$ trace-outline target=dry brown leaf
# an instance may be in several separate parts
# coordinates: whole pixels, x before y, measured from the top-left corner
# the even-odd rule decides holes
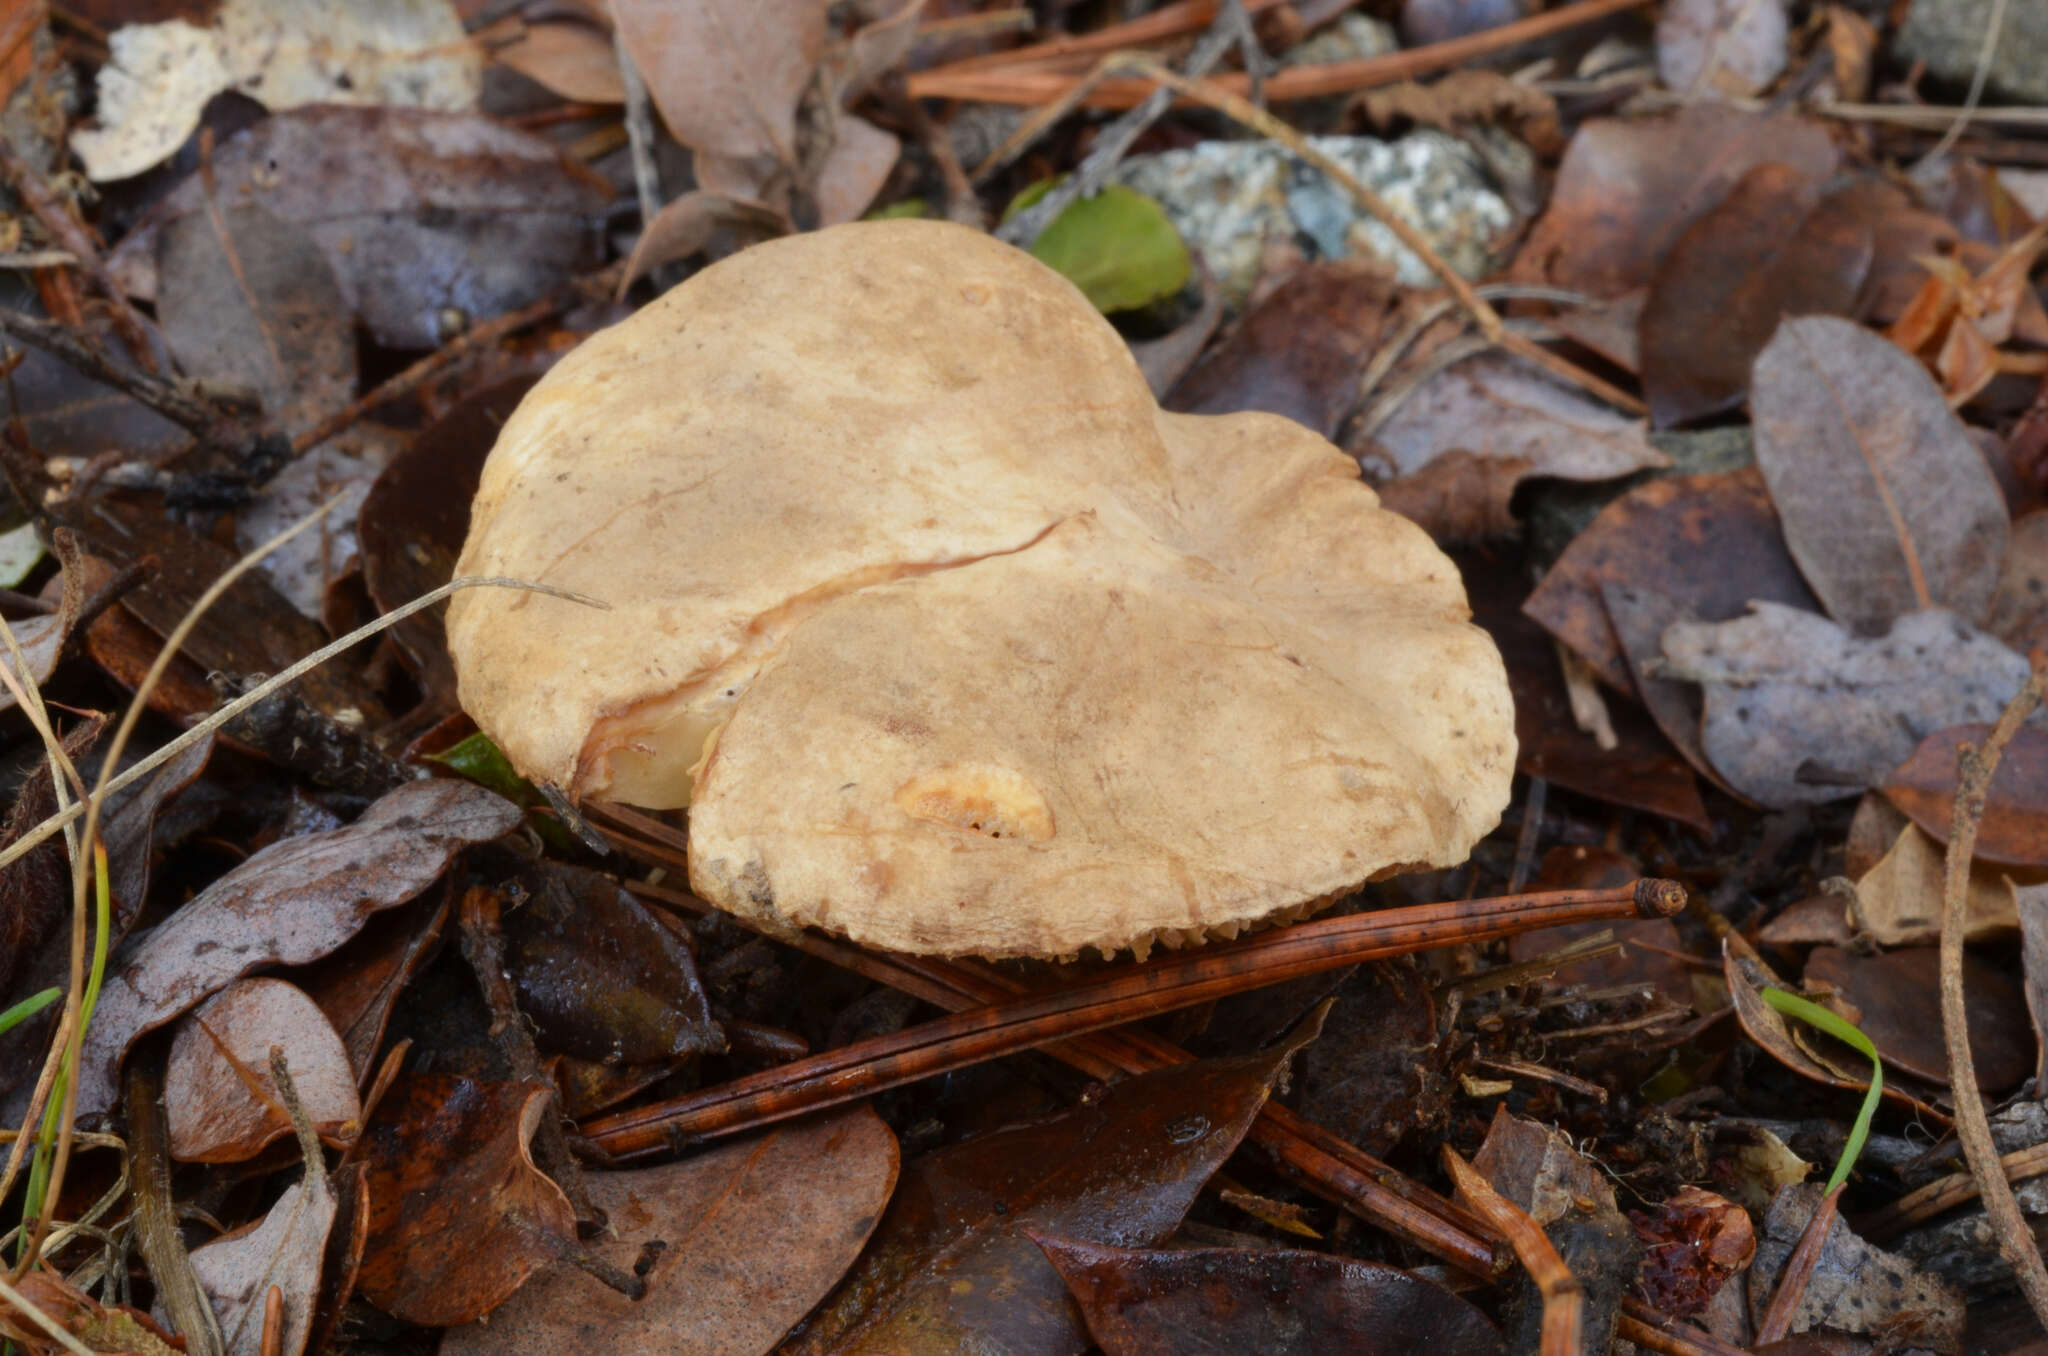
[[[1882,946],[1908,945],[1939,940],[1946,859],[1944,849],[1917,826],[1906,824],[1891,849],[1857,881],[1848,913],[1849,925]],[[1969,878],[1965,916],[1966,940],[1981,941],[2010,936],[2018,926],[2019,894],[2048,906],[2048,886],[2017,887],[1995,866],[1973,865]]]
[[[612,39],[595,25],[571,19],[520,25],[515,17],[519,31],[502,45],[489,42],[489,32],[473,35],[487,46],[494,60],[566,99],[597,104],[622,104],[626,97]]]
[[[164,1078],[164,1098],[172,1156],[184,1162],[244,1162],[294,1129],[268,1066],[271,1048],[282,1047],[296,1088],[315,1132],[337,1148],[353,1142],[360,1129],[361,1107],[347,1053],[328,1019],[303,991],[281,980],[260,977],[233,983],[183,1019],[174,1038]]]
[[[420,781],[393,790],[348,827],[283,840],[253,854],[150,932],[133,937],[115,953],[85,1041],[77,1098],[80,1114],[114,1106],[118,1067],[132,1042],[253,969],[274,964],[306,964],[343,944],[374,912],[403,903],[434,882],[463,847],[501,837],[521,821],[519,808],[480,787],[457,781]]]
[[[1828,317],[1788,319],[1756,361],[1752,396],[1757,460],[1780,516],[1791,553],[1831,616],[1861,634],[1881,633],[1906,614],[1943,607],[1973,625],[1984,620],[1998,578],[2009,523],[2003,497],[1986,464],[1930,376],[1902,350],[1858,324]]]
[[[698,189],[684,193],[663,206],[642,231],[627,260],[615,295],[622,300],[633,282],[662,265],[683,259],[707,247],[721,229],[730,230],[745,243],[786,233],[793,228],[786,215],[761,202]]]
[[[609,1235],[593,1242],[597,1252],[623,1269],[632,1270],[650,1244],[662,1244],[645,1276],[650,1293],[631,1301],[570,1265],[554,1262],[481,1322],[451,1330],[442,1340],[440,1356],[490,1356],[502,1352],[606,1352],[614,1356],[744,1356],[771,1351],[853,1263],[882,1214],[898,1175],[896,1138],[869,1107],[861,1107],[789,1124],[659,1167],[591,1174],[585,1178],[591,1201],[610,1219]]]
[[[731,157],[768,156],[786,167],[796,163],[796,108],[819,65],[827,30],[824,0],[699,0],[682,6],[663,0],[614,0],[614,17],[621,37],[672,135],[690,149]]]
[[[1741,98],[1756,94],[1771,84],[1787,65],[1788,25],[1785,0],[1672,0],[1661,8],[1656,34],[1658,74],[1667,88],[1682,94],[1707,93]]]

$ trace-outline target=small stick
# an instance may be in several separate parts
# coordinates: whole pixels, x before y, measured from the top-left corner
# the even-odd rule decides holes
[[[136,1241],[167,1314],[194,1356],[222,1356],[225,1344],[212,1308],[200,1287],[179,1230],[171,1186],[166,1113],[162,1104],[164,1056],[160,1048],[141,1050],[126,1062],[125,1096]]]
[[[625,96],[624,121],[629,141],[630,155],[643,231],[657,216],[663,204],[663,195],[654,154],[655,133],[650,94],[630,54],[622,31],[614,30],[615,55]]]
[[[1022,48],[967,57],[926,73],[1003,69],[1007,70],[1071,63],[1108,52],[1159,42],[1203,29],[1213,22],[1222,6],[1220,0],[1174,0],[1141,17],[1076,36],[1064,36]],[[1284,0],[1242,0],[1245,11],[1252,15],[1275,7]],[[920,33],[938,29],[939,23],[921,27]]]
[[[1598,21],[1647,4],[1650,0],[1579,0],[1575,3],[1471,35],[1380,56],[1287,68],[1264,82],[1268,101],[1285,101],[1345,94],[1458,66],[1467,61]],[[1014,52],[1003,65],[955,63],[911,75],[908,88],[913,97],[961,99],[1034,106],[1062,95],[1078,78],[1060,70],[1033,69],[1032,64],[1053,58],[1031,58]],[[1092,90],[1085,101],[1092,107],[1124,109],[1143,101],[1149,92],[1143,80],[1108,81]],[[1251,81],[1243,74],[1221,76],[1220,85],[1233,94],[1248,94]],[[1118,41],[1086,47],[1088,54],[1133,45],[1136,40],[1125,36]],[[1061,54],[1068,57],[1082,50],[1076,44]]]
[[[232,443],[235,439],[222,436],[224,428],[231,426],[224,413],[165,378],[120,367],[60,324],[7,307],[0,307],[0,332],[57,357],[87,377],[122,392],[203,440]]]
[[[283,1295],[279,1286],[273,1283],[266,1293],[263,1318],[263,1327],[260,1345],[260,1356],[282,1356],[284,1339]]]
[[[1776,1291],[1754,1339],[1758,1346],[1774,1343],[1787,1336],[1799,1303],[1804,1294],[1827,1238],[1838,1217],[1839,1198],[1845,1183],[1827,1192],[1817,1206],[1781,1274]]]
[[[1442,1147],[1443,1160],[1460,1194],[1507,1239],[1539,1291],[1543,1304],[1538,1347],[1539,1356],[1582,1356],[1583,1298],[1581,1286],[1544,1231],[1529,1214],[1499,1193],[1447,1144]]]
[[[1314,921],[1149,965],[1131,967],[1051,993],[1031,995],[946,1017],[830,1051],[669,1101],[586,1122],[580,1131],[607,1152],[621,1157],[658,1150],[682,1137],[730,1134],[857,1099],[942,1072],[1234,993],[1366,960],[1458,943],[1475,942],[1568,922],[1670,915],[1683,905],[1684,889],[1673,881],[1643,880],[1619,887],[1443,903]]]
[[[146,371],[155,374],[157,366],[150,328],[109,273],[92,238],[68,206],[4,139],[0,139],[0,171],[69,259],[62,261],[82,268],[112,306],[115,325],[133,355]]]
[[[1880,1244],[1908,1228],[1930,1220],[1979,1196],[1975,1177],[1967,1170],[1940,1178],[1855,1221],[1858,1234],[1870,1242]],[[2000,1158],[2001,1169],[2007,1181],[2015,1183],[2048,1174],[2048,1143],[2023,1148]]]
[[[2040,701],[2048,678],[2048,657],[2036,651],[2028,680],[2011,700],[1980,749],[1964,744],[1959,750],[1959,771],[1946,864],[1939,957],[1941,1009],[1955,1109],[1955,1129],[1981,1196],[1992,1235],[2039,1321],[2048,1326],[2048,1270],[2004,1173],[1991,1135],[1970,1047],[1962,970],[1969,870],[1989,787],[2005,748]]]

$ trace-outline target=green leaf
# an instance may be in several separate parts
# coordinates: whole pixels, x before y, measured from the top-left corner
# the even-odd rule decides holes
[[[497,793],[519,805],[529,807],[542,803],[544,799],[532,784],[519,775],[502,752],[488,736],[478,731],[440,753],[425,755],[429,760],[443,764],[464,777]]]
[[[1827,1186],[1830,1193],[1845,1182],[1867,1141],[1872,1120],[1881,1096],[1883,1081],[1881,1060],[1873,1042],[1854,1025],[1826,1008],[1779,988],[1765,987],[1759,991],[1765,1002],[1780,1013],[1797,1018],[1856,1049],[1872,1061],[1873,1073],[1869,1089]]]
[[[911,197],[892,204],[874,209],[865,214],[864,220],[922,219],[931,216],[930,205],[922,197]]]
[[[1110,185],[1094,196],[1078,200],[1065,209],[1041,234],[1029,252],[1073,282],[1101,312],[1109,313],[1140,308],[1176,294],[1187,282],[1193,266],[1185,243],[1156,200],[1124,186]],[[1030,185],[1014,199],[1005,213],[1005,220],[1036,202],[1056,185],[1055,179]]]

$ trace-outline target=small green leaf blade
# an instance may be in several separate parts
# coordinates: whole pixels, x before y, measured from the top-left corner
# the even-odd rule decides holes
[[[1107,314],[1141,308],[1174,295],[1186,285],[1193,268],[1187,246],[1157,201],[1130,188],[1112,184],[1094,196],[1075,201],[1045,228],[1029,252],[1073,282],[1097,309]],[[1057,180],[1044,180],[1023,190],[1006,210],[1005,219],[1032,205],[1053,188]]]

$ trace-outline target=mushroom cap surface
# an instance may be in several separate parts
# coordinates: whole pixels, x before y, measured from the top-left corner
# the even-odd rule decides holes
[[[1055,956],[1201,937],[1316,906],[1377,875],[1461,861],[1507,803],[1515,751],[1511,702],[1500,655],[1469,617],[1457,570],[1418,527],[1380,507],[1351,459],[1299,424],[1263,413],[1200,417],[1160,412],[1120,338],[1069,283],[1022,252],[964,226],[892,220],[853,224],[757,246],[705,270],[557,363],[508,421],[485,468],[459,573],[514,575],[606,599],[609,611],[525,591],[469,590],[451,599],[448,628],[464,706],[523,773],[588,797],[660,809],[688,805],[691,885],[718,906],[783,924],[815,924],[871,945],[921,953]]]

